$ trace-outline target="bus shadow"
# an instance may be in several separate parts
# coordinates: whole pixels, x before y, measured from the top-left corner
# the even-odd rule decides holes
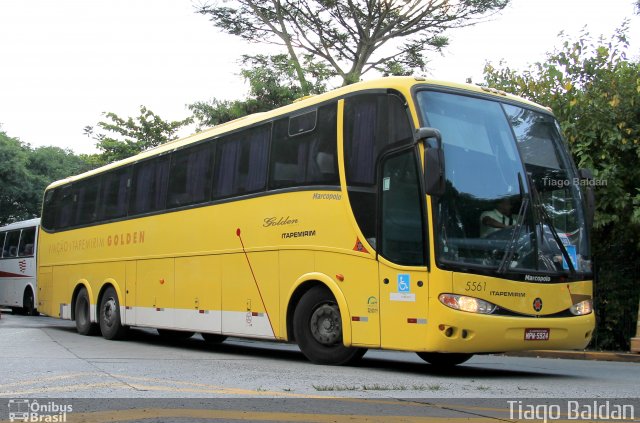
[[[540,380],[558,378],[558,372],[546,372],[542,368],[535,371],[499,368],[490,366],[504,366],[503,362],[491,363],[479,363],[483,356],[479,355],[473,358],[468,362],[457,366],[446,368],[440,368],[407,354],[408,360],[404,360],[392,357],[380,357],[380,352],[373,356],[368,353],[358,362],[349,366],[353,368],[360,368],[392,373],[396,375],[400,373],[411,375],[435,376],[460,379],[474,379],[486,381],[493,379]],[[228,354],[245,358],[268,359],[281,361],[311,364],[295,345],[283,343],[253,340],[240,338],[231,338],[226,342],[219,344],[208,344],[197,334],[190,338],[179,340],[166,338],[158,335],[154,329],[140,328],[131,328],[125,342],[135,343],[141,345],[151,345],[191,351],[209,352],[219,354]],[[48,329],[71,333],[76,331],[74,326],[58,326],[50,325]],[[575,374],[565,373],[561,377],[580,380],[585,378]],[[510,359],[504,356],[505,361]]]

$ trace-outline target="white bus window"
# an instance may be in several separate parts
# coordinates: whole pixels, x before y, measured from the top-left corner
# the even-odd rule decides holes
[[[22,230],[18,252],[18,256],[23,257],[28,256],[32,256],[34,253],[35,238],[36,236],[35,226],[34,228],[27,228]]]
[[[2,258],[12,257],[17,257],[20,235],[20,230],[14,230],[16,231],[11,231],[7,233],[6,239],[4,245],[3,253]]]

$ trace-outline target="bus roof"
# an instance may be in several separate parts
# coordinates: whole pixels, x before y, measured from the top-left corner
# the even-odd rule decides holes
[[[0,227],[0,231],[3,231],[19,229],[27,227],[32,227],[40,225],[40,218],[34,218],[32,219],[16,222]]]
[[[353,84],[330,91],[322,94],[309,96],[295,101],[291,104],[266,112],[256,113],[217,125],[211,128],[180,139],[174,140],[144,151],[138,154],[77,175],[51,183],[47,189],[59,186],[129,164],[151,157],[172,151],[187,145],[210,138],[214,138],[235,130],[262,122],[336,98],[342,97],[356,91],[378,89],[394,89],[407,93],[413,86],[420,85],[448,88],[494,96],[501,101],[506,99],[548,111],[545,107],[518,96],[494,89],[470,84],[456,83],[419,77],[385,77]]]

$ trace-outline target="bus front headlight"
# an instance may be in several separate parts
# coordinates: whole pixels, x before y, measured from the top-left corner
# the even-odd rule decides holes
[[[572,314],[578,316],[585,315],[589,314],[593,312],[593,304],[591,299],[587,300],[585,300],[578,303],[570,307],[570,310]]]
[[[465,296],[453,294],[440,294],[439,301],[446,306],[450,308],[467,312],[485,314],[490,314],[494,312],[497,307],[496,305],[481,299]]]

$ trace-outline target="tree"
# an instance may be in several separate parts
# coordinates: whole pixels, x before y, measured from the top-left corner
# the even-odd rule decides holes
[[[596,188],[596,211],[592,242],[597,265],[596,272],[596,307],[599,317],[596,345],[601,348],[627,349],[629,337],[635,332],[635,320],[640,284],[640,168],[637,164],[640,157],[640,62],[627,60],[628,44],[626,34],[629,25],[625,22],[608,41],[602,38],[595,40],[585,31],[576,42],[561,33],[562,48],[547,55],[546,62],[535,64],[523,71],[513,70],[503,63],[496,67],[489,63],[485,67],[485,83],[490,86],[519,94],[534,101],[551,107],[556,115],[578,166],[593,169],[595,178],[607,184]]]
[[[89,170],[92,166],[87,156],[76,156],[71,151],[61,149],[57,147],[41,147],[34,150],[28,145],[16,138],[9,137],[6,133],[0,131],[0,182],[0,225],[35,217],[40,215],[43,194],[46,186],[57,180]]]
[[[25,200],[28,196],[25,187],[26,183],[30,180],[30,175],[27,168],[28,156],[28,146],[26,146],[18,139],[10,137],[4,132],[0,130],[0,225],[34,216],[31,212],[25,205]]]
[[[300,55],[309,54],[340,76],[344,85],[359,81],[365,73],[374,70],[387,74],[409,73],[416,69],[424,70],[426,64],[423,53],[427,50],[440,52],[449,42],[445,34],[447,30],[472,25],[504,8],[510,0],[467,0],[450,2],[437,0],[259,0],[234,0],[229,6],[207,3],[198,8],[198,12],[209,17],[215,26],[228,33],[239,36],[251,42],[265,42],[284,46],[293,65],[303,93],[308,94],[311,90]]]
[[[179,121],[165,121],[144,106],[140,106],[140,115],[135,118],[130,117],[125,120],[113,112],[103,113],[107,121],[100,121],[97,125],[102,132],[96,133],[93,126],[86,126],[84,130],[85,134],[97,141],[96,146],[100,150],[99,161],[104,164],[123,159],[132,156],[150,148],[155,147],[178,138],[176,132],[181,128],[193,122],[193,118],[189,117]]]
[[[216,125],[254,113],[268,111],[286,105],[303,96],[309,94],[318,94],[326,91],[326,82],[334,74],[322,64],[315,63],[309,55],[302,56],[303,71],[307,78],[308,90],[306,94],[302,88],[296,75],[296,66],[290,58],[284,54],[270,56],[262,55],[251,56],[243,55],[241,75],[249,84],[250,88],[249,95],[245,100],[223,101],[215,99],[208,102],[200,101],[187,106],[192,112],[199,130]]]

